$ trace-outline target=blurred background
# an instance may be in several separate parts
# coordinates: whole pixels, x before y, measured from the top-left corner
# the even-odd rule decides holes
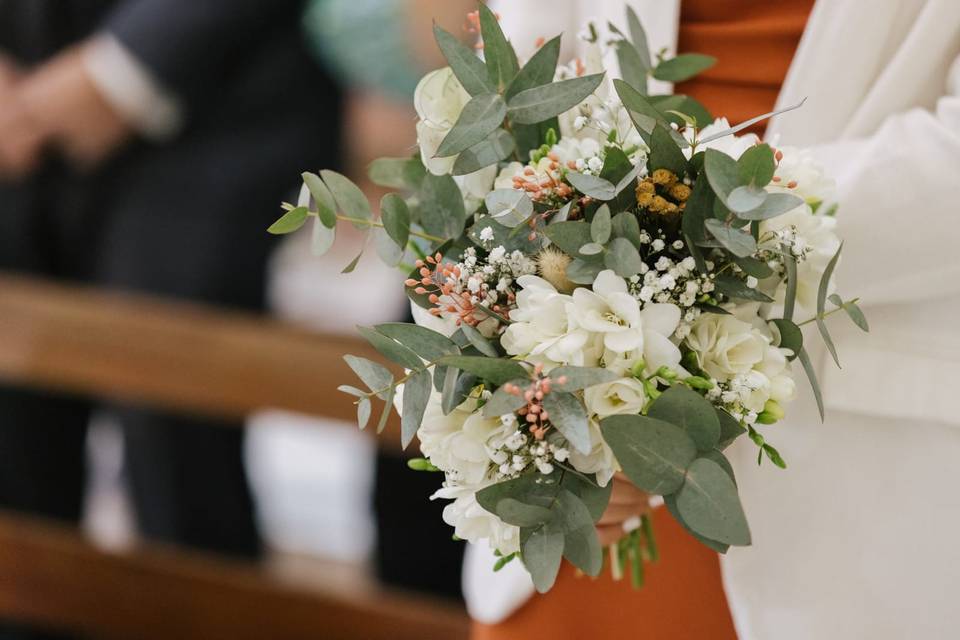
[[[383,193],[365,179],[366,167],[377,156],[409,156],[415,145],[413,89],[425,71],[442,65],[430,31],[433,21],[473,42],[464,19],[473,2],[453,0],[0,0],[0,638],[466,637],[458,580],[462,549],[440,517],[443,505],[426,500],[441,480],[408,470],[395,433],[378,439],[356,430],[350,399],[334,389],[353,380],[340,355],[370,353],[355,335],[354,325],[405,320],[410,313],[397,276],[370,254],[350,276],[339,272],[362,247],[345,227],[335,250],[320,259],[309,255],[309,234],[295,234],[281,242],[266,233],[283,200],[295,200],[301,170],[337,169],[359,182],[375,204]]]

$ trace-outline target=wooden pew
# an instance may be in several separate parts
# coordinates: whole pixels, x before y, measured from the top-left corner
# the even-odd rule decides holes
[[[6,383],[50,388],[202,414],[239,417],[266,407],[354,421],[354,406],[336,387],[355,378],[340,356],[347,352],[377,358],[371,348],[353,337],[320,335],[279,321],[183,303],[57,284],[0,272],[0,379]],[[0,511],[0,618],[42,623],[55,627],[81,631],[93,638],[117,639],[204,638],[220,639],[378,638],[467,638],[467,618],[459,606],[370,587],[348,587],[338,580],[320,587],[296,585],[251,565],[153,545],[142,545],[132,552],[117,554],[95,549],[72,528]],[[386,434],[378,441],[396,447],[397,434]]]

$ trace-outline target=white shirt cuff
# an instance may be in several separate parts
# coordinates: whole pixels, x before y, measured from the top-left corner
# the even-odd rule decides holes
[[[144,65],[118,40],[110,34],[100,34],[81,50],[83,63],[92,81],[107,102],[143,136],[157,141],[169,138],[178,132],[183,122],[183,110],[178,98],[163,87],[148,68]]]

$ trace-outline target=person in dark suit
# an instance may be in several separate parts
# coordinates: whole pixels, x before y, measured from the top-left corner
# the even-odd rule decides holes
[[[300,37],[300,0],[0,0],[0,269],[256,311],[263,307],[265,264],[271,244],[265,231],[301,170],[339,165],[339,89],[306,52]],[[250,558],[261,552],[251,498],[242,463],[243,431],[235,424],[133,406],[111,406],[124,431],[127,469],[139,530],[145,537]],[[85,478],[83,445],[92,399],[0,386],[0,506],[75,523],[80,518]]]

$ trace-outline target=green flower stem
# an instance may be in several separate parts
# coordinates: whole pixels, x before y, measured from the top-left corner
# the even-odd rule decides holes
[[[651,561],[655,562],[659,560],[659,553],[654,534],[651,516],[644,514],[646,515],[641,516],[641,528],[646,544],[646,549]]]
[[[358,218],[337,214],[336,216],[338,220],[345,221],[360,225],[365,225],[369,227],[377,227],[382,228],[385,226],[380,222],[362,218]],[[442,243],[446,240],[437,236],[416,231],[411,229],[409,232],[412,236],[418,237],[436,243]]]
[[[844,302],[841,306],[813,317],[797,324],[798,328],[816,321],[819,319],[824,319],[839,311],[843,310],[843,305],[850,304],[855,304],[859,302],[860,298],[856,298]]]

